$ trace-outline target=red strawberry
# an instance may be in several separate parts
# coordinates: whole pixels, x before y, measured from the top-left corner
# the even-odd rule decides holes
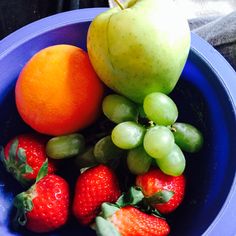
[[[74,200],[73,205],[73,212],[76,217],[81,224],[84,225],[90,224],[93,221],[100,211],[101,204],[104,202],[115,202],[121,194],[119,187],[118,181],[113,171],[108,167],[104,165],[99,165],[88,169],[79,176],[76,183]]]
[[[170,230],[168,223],[162,218],[147,214],[141,211],[133,206],[126,206],[122,208],[119,208],[106,203],[102,205],[103,219],[100,215],[96,219],[96,230],[98,235],[107,235],[138,236],[164,236],[169,234]],[[106,234],[102,233],[106,232]],[[108,208],[108,210],[105,209]]]
[[[169,213],[175,210],[179,206],[183,199],[185,194],[185,189],[186,181],[184,175],[176,176],[171,176],[164,174],[161,170],[157,169],[152,169],[146,173],[142,175],[137,176],[136,181],[136,185],[142,189],[142,191],[146,198],[158,211],[164,214]],[[170,198],[167,200],[169,201],[155,204],[157,202],[162,198],[165,198],[166,196]]]
[[[21,225],[25,225],[27,229],[37,233],[49,232],[54,230],[64,225],[68,219],[69,207],[69,187],[67,183],[64,179],[59,176],[53,174],[49,174],[45,176],[47,167],[47,165],[43,165],[40,171],[35,184],[29,189],[25,192],[21,193],[17,195],[14,201],[14,205],[18,208],[18,213],[17,220]]]
[[[5,150],[1,152],[1,159],[5,166],[8,172],[12,173],[17,180],[23,185],[28,185],[34,180],[35,180],[39,170],[43,163],[47,158],[45,150],[45,145],[47,140],[46,136],[41,135],[37,134],[21,134],[9,141],[5,148]],[[49,159],[48,169],[48,173],[55,173],[56,169],[55,161]]]

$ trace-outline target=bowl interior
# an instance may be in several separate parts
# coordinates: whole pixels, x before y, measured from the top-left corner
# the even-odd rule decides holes
[[[175,89],[171,94],[179,109],[179,121],[191,123],[197,127],[203,132],[205,141],[203,149],[197,154],[186,155],[187,163],[186,173],[187,179],[187,192],[183,203],[177,211],[167,217],[172,229],[171,235],[199,235],[203,234],[219,213],[231,188],[236,170],[236,160],[234,157],[236,152],[232,147],[236,140],[233,133],[232,124],[235,128],[235,118],[234,109],[227,90],[225,86],[219,79],[213,68],[211,68],[199,55],[192,47],[189,56],[180,80]],[[48,46],[58,44],[70,44],[78,46],[86,50],[86,33],[91,22],[85,19],[83,22],[68,24],[64,26],[59,26],[39,34],[34,35],[23,42],[9,48],[9,50],[0,56],[0,72],[1,76],[0,91],[0,144],[3,145],[12,137],[17,134],[30,130],[23,122],[17,113],[14,98],[14,86],[20,71],[28,59],[39,50]],[[12,201],[15,195],[21,191],[20,187],[10,175],[8,175],[0,163],[0,229],[1,235],[32,235],[23,229],[16,231],[12,225],[12,221],[14,210],[12,207]],[[80,228],[72,216],[70,224],[56,232],[48,235],[79,235],[95,235],[94,231],[87,228]]]

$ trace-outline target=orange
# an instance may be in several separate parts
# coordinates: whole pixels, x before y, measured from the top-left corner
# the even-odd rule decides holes
[[[17,81],[15,91],[17,108],[23,120],[30,126],[38,132],[51,135],[61,135],[70,133],[81,130],[95,121],[101,109],[101,103],[103,95],[103,86],[92,67],[87,53],[78,47],[70,45],[55,45],[43,49],[34,55],[26,64],[20,74]]]

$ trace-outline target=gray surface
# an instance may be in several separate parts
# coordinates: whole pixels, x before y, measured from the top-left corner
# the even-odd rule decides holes
[[[180,11],[182,11],[182,14],[186,16],[186,18],[190,19],[206,17],[219,16],[226,15],[236,10],[236,0],[173,0],[174,3],[178,6]],[[114,0],[108,0],[110,6],[112,7],[116,5],[117,5]],[[118,1],[124,2],[127,0],[120,0]]]
[[[190,21],[189,21],[191,29],[197,34],[214,46],[214,48],[218,50],[229,62],[236,70],[236,11],[225,16],[214,19],[203,19],[201,18]]]

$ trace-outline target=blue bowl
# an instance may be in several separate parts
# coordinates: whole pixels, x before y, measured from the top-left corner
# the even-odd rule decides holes
[[[186,171],[187,181],[187,193],[183,203],[174,213],[167,218],[172,230],[171,235],[213,235],[236,235],[236,216],[235,212],[236,204],[236,181],[235,177],[236,169],[236,137],[234,133],[236,129],[236,74],[224,58],[207,43],[196,35],[192,34],[191,49],[188,59],[180,80],[171,95],[176,102],[180,110],[179,121],[189,122],[198,127],[203,132],[205,140],[204,148],[197,154],[187,156],[187,167]],[[19,73],[29,58],[41,49],[51,45],[60,44],[72,44],[86,49],[86,34],[91,20],[105,9],[100,8],[73,11],[59,14],[35,22],[19,30],[2,40],[0,46],[0,144],[4,145],[12,136],[30,129],[22,121],[17,113],[14,98],[14,86]],[[0,236],[34,235],[23,229],[15,230],[11,224],[14,212],[12,201],[15,195],[22,190],[10,175],[6,173],[2,165],[0,165]],[[79,227],[73,216],[68,226],[48,235],[96,235],[91,229]]]

